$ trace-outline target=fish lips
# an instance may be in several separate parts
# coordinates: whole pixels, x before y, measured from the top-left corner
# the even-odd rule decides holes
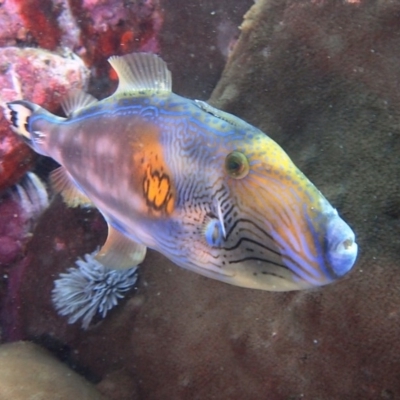
[[[345,221],[340,217],[336,211],[334,214],[328,221],[325,239],[326,251],[326,256],[329,267],[334,276],[338,278],[342,277],[350,271],[354,265],[358,254],[358,246],[355,240],[355,235],[353,231]]]

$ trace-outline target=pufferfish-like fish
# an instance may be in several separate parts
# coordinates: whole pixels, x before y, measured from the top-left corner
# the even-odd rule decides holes
[[[305,289],[327,284],[344,276],[353,266],[358,251],[354,233],[312,183],[300,172],[281,148],[263,132],[231,114],[216,109],[202,101],[189,100],[171,92],[171,75],[164,61],[156,55],[138,53],[117,57],[111,57],[109,61],[118,75],[119,86],[113,95],[100,101],[83,92],[73,92],[64,103],[66,118],[55,116],[39,106],[26,101],[14,101],[7,104],[12,128],[38,153],[53,158],[62,166],[51,175],[54,188],[62,194],[68,205],[95,205],[108,223],[108,238],[93,259],[108,268],[125,269],[141,263],[148,247],[157,250],[178,265],[208,277],[242,287],[275,291]]]

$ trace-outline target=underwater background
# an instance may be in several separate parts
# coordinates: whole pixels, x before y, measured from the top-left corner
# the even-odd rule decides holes
[[[141,51],[160,54],[172,72],[174,92],[186,97],[207,100],[214,106],[238,116],[258,127],[279,143],[303,173],[319,188],[356,232],[359,256],[353,271],[334,284],[306,291],[278,293],[238,288],[185,271],[151,249],[141,266],[138,284],[104,319],[99,317],[87,331],[57,313],[51,300],[54,281],[85,253],[90,253],[106,239],[106,224],[95,209],[67,207],[59,196],[54,197],[47,188],[47,176],[56,164],[37,156],[12,133],[4,116],[0,120],[0,322],[0,399],[219,399],[289,400],[312,399],[400,399],[399,315],[400,299],[400,184],[400,1],[223,0],[219,1],[147,0],[4,0],[0,2],[0,96],[2,104],[23,97],[58,113],[62,97],[72,88],[83,89],[102,99],[115,90],[117,79],[106,62],[109,56]]]

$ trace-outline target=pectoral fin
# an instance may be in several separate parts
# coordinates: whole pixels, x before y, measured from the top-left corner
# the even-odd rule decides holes
[[[143,261],[146,253],[146,246],[137,243],[128,238],[110,225],[108,225],[108,236],[106,242],[95,257],[95,259],[105,266],[112,269],[127,269],[137,265]]]
[[[50,176],[51,184],[53,188],[56,192],[61,194],[65,202],[69,207],[86,206],[93,206],[91,200],[80,191],[76,186],[66,170],[62,167],[60,167],[51,172]]]

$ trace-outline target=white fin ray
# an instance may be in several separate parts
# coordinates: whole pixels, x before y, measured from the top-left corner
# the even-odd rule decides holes
[[[74,207],[81,206],[85,207],[94,206],[90,199],[81,192],[75,185],[72,180],[67,171],[64,167],[60,167],[51,172],[50,177],[51,184],[55,192],[61,194],[66,204],[70,207]]]
[[[154,54],[146,53],[134,53],[118,57],[117,55],[109,58],[109,62],[117,73],[119,81],[119,85],[114,95],[123,94],[136,93],[145,91],[149,91],[155,93],[170,93],[172,89],[172,83],[171,74],[165,62],[161,58]]]
[[[71,90],[61,103],[63,110],[68,117],[72,116],[76,112],[85,108],[95,104],[99,101],[95,97],[79,89]]]

